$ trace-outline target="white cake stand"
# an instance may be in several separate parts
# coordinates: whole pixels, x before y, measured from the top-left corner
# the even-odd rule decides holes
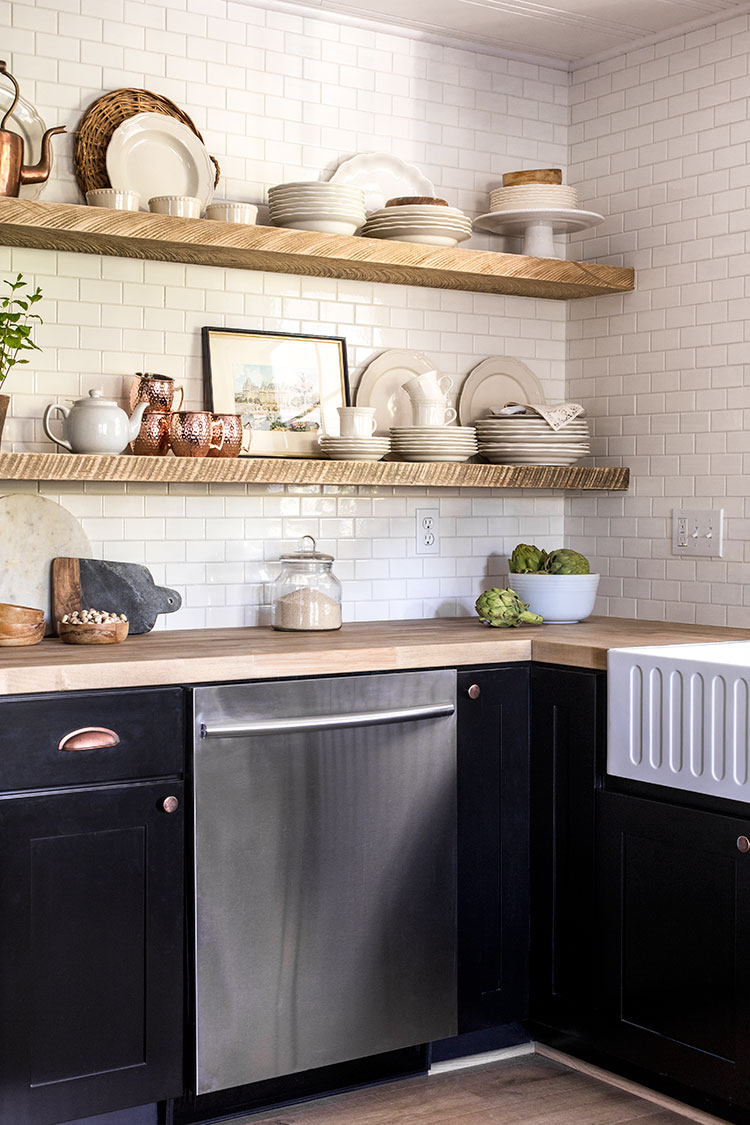
[[[572,209],[526,208],[509,211],[489,212],[473,220],[474,228],[498,234],[523,235],[524,239],[522,253],[531,257],[559,258],[554,245],[554,234],[569,233],[595,227],[604,221],[604,216],[594,212]]]

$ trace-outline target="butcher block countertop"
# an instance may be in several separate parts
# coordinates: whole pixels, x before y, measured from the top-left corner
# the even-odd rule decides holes
[[[69,646],[52,637],[33,647],[0,648],[0,695],[305,676],[340,673],[508,663],[530,660],[590,669],[607,669],[607,649],[615,647],[750,639],[750,630],[600,617],[593,617],[579,624],[496,629],[483,626],[476,618],[440,619],[346,624],[340,631],[316,633],[285,633],[262,627],[181,631],[158,631],[128,638],[124,643],[101,646]]]

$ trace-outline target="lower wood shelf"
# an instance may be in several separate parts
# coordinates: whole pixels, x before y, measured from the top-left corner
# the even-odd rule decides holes
[[[242,457],[238,459],[116,456],[30,453],[1,453],[0,458],[0,480],[79,481],[100,482],[310,484],[321,485],[391,485],[421,487],[458,487],[566,489],[626,491],[629,483],[629,469],[618,467],[579,466],[523,466],[457,463],[355,462],[321,460]]]

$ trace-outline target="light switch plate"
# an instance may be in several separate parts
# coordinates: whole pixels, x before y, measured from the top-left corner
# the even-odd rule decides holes
[[[672,540],[672,554],[684,556],[722,557],[723,547],[723,509],[700,510],[677,509],[673,511]]]

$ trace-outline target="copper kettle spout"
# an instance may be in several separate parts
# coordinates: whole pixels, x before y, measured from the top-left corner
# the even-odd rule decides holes
[[[50,155],[50,138],[55,134],[67,132],[64,126],[47,130],[43,135],[40,158],[36,165],[23,166],[24,145],[23,138],[5,127],[16,106],[19,98],[19,86],[12,74],[8,71],[5,61],[0,60],[0,75],[7,77],[14,87],[15,95],[11,105],[0,122],[0,196],[17,196],[21,186],[45,182],[49,176],[51,168]]]

